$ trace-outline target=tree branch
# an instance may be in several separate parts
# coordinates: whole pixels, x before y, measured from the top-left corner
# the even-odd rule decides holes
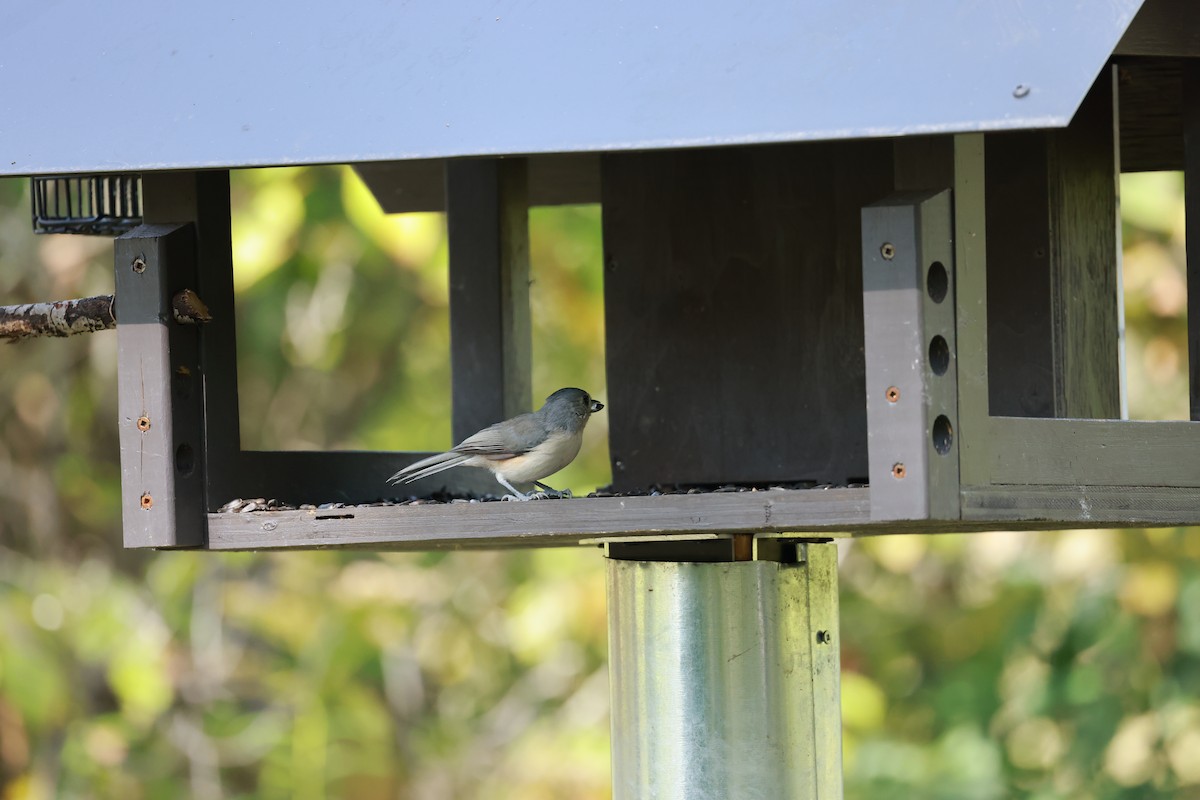
[[[78,299],[0,307],[0,338],[16,341],[27,338],[43,336],[64,337],[114,328],[116,323],[113,307],[114,298],[112,294]]]

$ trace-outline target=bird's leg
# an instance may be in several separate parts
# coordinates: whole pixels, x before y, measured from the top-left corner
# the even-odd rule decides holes
[[[507,495],[502,499],[510,499],[520,501],[526,501],[530,499],[529,495],[524,494],[519,491],[510,483],[498,473],[494,473],[497,480],[500,483],[512,493],[511,495]]]
[[[535,486],[543,490],[546,495],[550,497],[555,497],[559,499],[572,498],[573,496],[570,490],[565,490],[559,491],[539,481],[534,481]]]

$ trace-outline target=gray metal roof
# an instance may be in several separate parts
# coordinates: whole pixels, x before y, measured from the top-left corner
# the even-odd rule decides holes
[[[739,0],[432,0],[296,3],[279,0],[209,0],[202,2],[47,0],[7,4],[0,32],[0,175],[387,160],[473,155],[617,150],[1063,126],[1067,123],[1143,0]]]

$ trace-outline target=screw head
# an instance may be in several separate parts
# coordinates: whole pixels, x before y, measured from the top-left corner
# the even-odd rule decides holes
[[[881,245],[880,250],[881,256],[886,260],[892,260],[896,254],[896,248],[891,242],[886,242]]]
[[[829,644],[832,640],[832,635],[829,631],[819,630],[816,634],[816,640],[818,644]]]
[[[143,273],[146,268],[146,262],[143,256],[136,256],[132,262],[132,270],[136,273]]]
[[[900,390],[895,386],[889,386],[885,394],[886,398],[889,403],[896,403],[900,398]]]
[[[153,497],[148,493],[142,493],[140,500],[140,505],[143,510],[150,510],[153,505]]]
[[[894,478],[899,479],[905,478],[907,473],[905,465],[901,462],[898,462],[892,466],[892,474]]]
[[[1013,89],[1012,94],[1014,98],[1020,99],[1024,98],[1030,94],[1031,89],[1028,85],[1020,84]]]
[[[137,419],[136,424],[137,430],[144,432],[148,431],[151,427],[150,419],[146,416],[142,416]]]

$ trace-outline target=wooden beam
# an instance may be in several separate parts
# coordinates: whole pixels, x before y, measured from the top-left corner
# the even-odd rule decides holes
[[[988,283],[985,159],[985,138],[983,134],[964,134],[954,137],[954,229],[956,276],[955,310],[956,314],[957,362],[960,378],[958,386],[960,476],[962,483],[984,484],[988,482],[985,462],[988,449],[989,420]]]
[[[827,490],[775,490],[756,492],[571,499],[513,503],[505,502],[345,508],[325,510],[210,514],[209,548],[216,550],[340,547],[420,550],[467,547],[536,547],[573,544],[606,536],[659,537],[676,534],[764,531],[851,530],[869,523],[869,489],[831,489]]]
[[[1188,297],[1187,319],[1188,333],[1190,419],[1200,421],[1200,61],[1186,65],[1183,76],[1184,93],[1185,187],[1185,215],[1187,250],[1186,261]]]
[[[1145,0],[1116,47],[1115,54],[1119,56],[1173,56],[1200,57],[1200,5],[1192,0]]]
[[[524,159],[480,159],[448,162],[446,172],[447,215],[450,257],[450,309],[453,412],[451,425],[456,443],[484,427],[530,409],[532,397],[527,174]]]
[[[191,223],[195,229],[196,281],[191,287],[207,307],[212,319],[199,329],[199,368],[193,379],[195,390],[203,395],[206,506],[210,512],[234,497],[245,484],[246,475],[240,468],[240,424],[237,382],[236,330],[230,216],[229,172],[224,170],[199,172],[147,172],[142,178],[143,213],[146,223]]]
[[[1118,243],[1114,111],[1116,97],[1112,69],[1103,71],[1068,127],[1048,134],[1047,168],[1048,184],[1051,345],[1054,370],[1054,416],[1099,419],[1121,417],[1119,353]]]
[[[991,417],[987,436],[989,444],[982,467],[987,480],[971,482],[977,485],[1094,485],[1160,487],[1170,486],[1200,488],[1200,425],[1187,421],[1098,420],[1076,419],[1036,419]]]
[[[198,327],[176,323],[170,310],[173,295],[196,282],[196,251],[193,225],[142,225],[114,241],[118,328],[118,423],[121,457],[121,501],[125,547],[196,547],[205,543],[205,478],[203,406]]]
[[[869,461],[873,520],[958,519],[958,449],[953,439],[957,423],[957,370],[954,307],[954,262],[950,191],[898,193],[862,209],[863,292]]]

